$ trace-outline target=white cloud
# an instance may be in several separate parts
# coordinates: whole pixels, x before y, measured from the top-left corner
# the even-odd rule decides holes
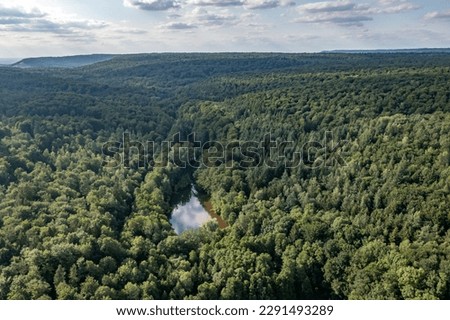
[[[294,0],[123,0],[124,6],[149,11],[161,11],[183,7],[190,5],[197,7],[243,7],[250,10],[259,9],[270,9],[278,7],[294,6],[296,4]]]
[[[112,33],[115,34],[119,34],[136,35],[143,35],[148,33],[148,31],[136,28],[122,27],[113,27],[115,28],[111,28]]]
[[[269,9],[286,6],[291,6],[295,5],[295,1],[291,0],[188,0],[188,4],[196,6],[226,7],[239,6],[252,10],[255,9]]]
[[[236,15],[232,14],[225,10],[212,13],[200,8],[197,8],[192,11],[192,13],[187,17],[191,20],[206,26],[216,26],[231,25],[237,23],[238,19]]]
[[[323,2],[309,3],[299,6],[299,9],[302,11],[312,13],[320,13],[324,12],[327,13],[334,12],[349,11],[353,10],[356,6],[357,5],[349,1],[325,1],[327,2]]]
[[[393,14],[402,13],[418,9],[420,8],[420,6],[406,0],[379,0],[378,3],[380,5],[375,8],[374,13],[378,13]]]
[[[278,7],[293,6],[295,5],[295,2],[290,0],[246,0],[244,4],[245,8],[253,10],[254,9],[270,9]]]
[[[46,16],[46,13],[41,12],[38,8],[32,8],[27,10],[27,9],[20,7],[7,7],[0,5],[0,18],[5,18],[3,17],[12,18],[22,18],[26,19],[33,18],[42,18]]]
[[[175,17],[170,17],[173,19],[177,19],[178,21],[168,23],[161,26],[164,29],[180,30],[185,29],[191,29],[196,28],[200,26],[208,27],[229,26],[237,24],[240,20],[236,15],[229,13],[227,9],[214,10],[213,12],[207,10],[203,8],[198,7],[182,16],[178,15]]]
[[[398,14],[413,10],[419,9],[421,7],[406,0],[379,0],[376,2],[371,4],[363,3],[356,3],[350,0],[341,0],[337,1],[329,1],[309,3],[298,6],[297,10],[301,16],[295,21],[305,23],[330,23],[347,26],[362,26],[364,22],[370,21],[374,20],[374,15],[385,14]]]
[[[333,23],[343,25],[362,25],[362,22],[370,21],[374,19],[370,16],[360,15],[321,15],[317,16],[308,16],[300,18],[296,20],[297,22],[310,23]]]
[[[274,8],[279,6],[279,1],[277,0],[249,0],[245,2],[245,7],[249,9],[267,9]]]
[[[178,1],[174,0],[124,0],[123,2],[124,6],[143,10],[150,11],[163,11],[171,9],[180,7],[180,5]]]
[[[172,23],[168,23],[161,26],[161,28],[165,29],[176,30],[186,30],[193,29],[197,28],[197,26],[193,24],[189,23],[179,22],[170,22]]]
[[[10,7],[0,6],[0,32],[29,33],[36,33],[51,34],[61,36],[65,35],[73,37],[79,34],[85,36],[87,31],[105,28],[109,24],[103,21],[91,20],[85,20],[63,17],[54,17],[47,13],[35,8],[30,9],[26,9],[19,7]]]
[[[244,4],[244,0],[189,0],[188,3],[193,5],[202,6],[213,6],[220,7],[237,6],[241,6]]]
[[[430,20],[450,20],[450,10],[442,12],[436,12],[438,11],[428,13],[425,15],[425,19]]]
[[[349,1],[328,1],[324,2],[308,3],[298,7],[297,10],[301,16],[295,21],[305,23],[334,23],[334,24],[351,26],[356,25],[360,25],[364,22],[373,20],[369,11],[370,7],[366,5],[359,5]]]

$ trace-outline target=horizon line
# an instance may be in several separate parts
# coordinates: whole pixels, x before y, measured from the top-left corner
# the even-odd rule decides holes
[[[423,50],[425,51],[450,50],[450,47],[419,47],[413,48],[409,47],[407,48],[389,48],[367,49],[329,49],[317,51],[277,51],[273,50],[263,51],[164,51],[142,52],[116,53],[111,53],[99,52],[59,55],[42,55],[19,57],[0,57],[0,66],[2,62],[11,61],[19,62],[25,59],[54,58],[59,58],[83,56],[107,55],[114,56],[124,56],[154,54],[253,54],[309,54],[334,53],[347,53],[370,52],[387,52],[394,51],[398,52],[405,51],[419,51]]]

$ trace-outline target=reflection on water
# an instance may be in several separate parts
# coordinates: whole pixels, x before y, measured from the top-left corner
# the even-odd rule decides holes
[[[195,189],[193,187],[188,193],[180,195],[179,202],[172,212],[170,221],[176,233],[179,234],[187,230],[196,229],[213,218],[217,220],[220,228],[226,227],[227,223],[213,211],[211,204],[207,201],[200,202],[198,195]]]
[[[173,211],[171,217],[170,221],[176,233],[179,234],[186,230],[199,228],[203,224],[212,219],[211,217],[201,204],[199,200],[195,195],[194,189],[191,193],[191,197],[188,202],[179,204]]]

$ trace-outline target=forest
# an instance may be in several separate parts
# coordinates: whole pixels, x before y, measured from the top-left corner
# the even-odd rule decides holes
[[[76,68],[46,67],[19,68],[12,66],[0,67],[0,299],[450,299],[450,52],[426,52],[286,54],[276,53],[184,53],[117,55],[108,60]],[[176,196],[192,183],[208,197],[215,211],[229,225],[221,229],[215,221],[177,235],[169,222]],[[257,142],[259,152],[228,147],[223,157],[204,162],[218,144],[240,146],[246,142]],[[136,143],[154,142],[155,150],[144,154],[133,144],[124,143],[124,136]],[[271,152],[274,143],[277,147],[275,161]],[[180,157],[188,166],[179,166]]]

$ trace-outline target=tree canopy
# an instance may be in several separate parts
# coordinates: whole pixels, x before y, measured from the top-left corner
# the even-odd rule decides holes
[[[161,54],[119,56],[93,65],[71,69],[0,67],[0,299],[450,299],[450,53],[428,53],[326,54]],[[215,211],[230,224],[222,230],[212,221],[200,228],[176,235],[168,220],[177,194],[193,181],[210,199]],[[213,141],[224,145],[255,141],[262,150],[258,155],[226,148],[223,159],[184,168],[169,158],[183,147],[191,152],[180,155],[202,159],[209,150],[195,147],[189,138],[193,132],[202,147]],[[112,163],[113,157],[104,153],[106,144],[130,156],[129,161]],[[151,141],[157,147],[141,159],[138,152]],[[165,151],[161,141],[169,141],[168,161],[158,165]],[[274,142],[278,147],[275,162],[267,156]],[[126,148],[122,143],[124,134],[137,143]]]

